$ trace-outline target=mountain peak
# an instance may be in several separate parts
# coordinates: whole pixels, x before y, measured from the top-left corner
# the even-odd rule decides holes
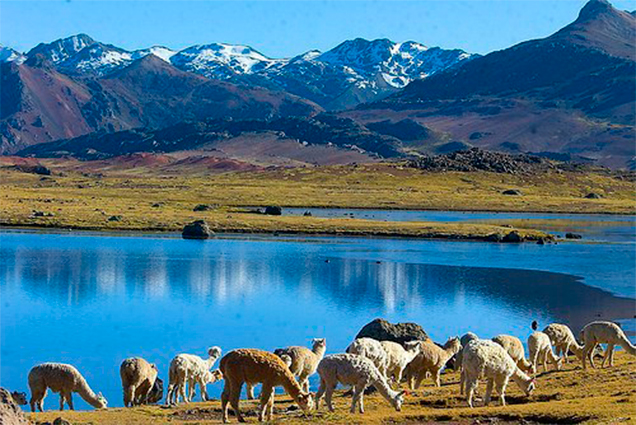
[[[32,56],[36,54],[42,54],[49,60],[54,63],[58,63],[68,58],[77,53],[86,47],[95,43],[95,40],[85,34],[82,33],[64,38],[61,38],[50,43],[41,43],[32,49],[27,54],[27,56]]]
[[[582,21],[591,19],[595,19],[600,14],[613,10],[612,5],[606,0],[590,0],[581,10],[578,17],[577,21]]]

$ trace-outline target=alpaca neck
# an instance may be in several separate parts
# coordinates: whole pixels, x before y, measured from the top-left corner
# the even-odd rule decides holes
[[[453,357],[458,351],[456,348],[457,347],[449,347],[444,349],[445,355],[443,359],[445,365],[447,363],[449,359]]]
[[[316,344],[312,349],[312,351],[316,356],[320,361],[323,358],[326,351],[326,346],[324,345],[320,345]]]
[[[390,402],[396,398],[399,393],[391,389],[384,378],[378,372],[377,376],[373,383],[373,384],[383,397]]]
[[[97,396],[91,389],[85,379],[81,378],[78,384],[75,389],[77,393],[81,396],[81,398],[92,406],[96,408],[101,408],[102,406]]]
[[[581,358],[584,352],[584,346],[578,344],[578,342],[574,340],[573,342],[572,340],[570,347],[569,346],[570,351],[572,351],[576,357]],[[563,355],[567,356],[568,352]]]
[[[625,334],[621,332],[619,344],[627,353],[631,355],[636,356],[636,346],[629,341],[629,340]]]
[[[532,379],[517,367],[516,367],[511,379],[525,392],[532,381]]]
[[[207,369],[210,370],[216,361],[217,358],[214,356],[210,356],[208,359],[204,360]]]
[[[287,393],[297,402],[298,397],[302,392],[301,388],[292,374],[292,373],[287,370],[285,371],[281,371],[280,376],[280,385],[282,385]]]

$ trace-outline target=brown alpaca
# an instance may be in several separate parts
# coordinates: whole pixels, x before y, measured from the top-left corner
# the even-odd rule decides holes
[[[304,411],[309,411],[313,406],[312,394],[302,391],[288,367],[279,357],[272,353],[255,349],[238,349],[230,352],[221,359],[220,369],[225,379],[225,383],[221,399],[222,403],[222,418],[224,423],[228,423],[228,409],[231,404],[239,422],[246,422],[239,410],[239,399],[241,390],[244,383],[254,385],[262,382],[262,387],[260,404],[259,421],[272,419],[274,399],[274,390],[276,386],[282,386],[285,390]]]

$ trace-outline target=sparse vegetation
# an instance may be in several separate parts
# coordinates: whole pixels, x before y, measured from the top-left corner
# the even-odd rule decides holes
[[[330,413],[323,407],[305,419],[286,394],[278,396],[275,405],[276,423],[295,424],[321,423],[328,424],[389,424],[406,423],[418,424],[429,423],[474,424],[476,419],[482,423],[569,424],[636,423],[636,359],[619,351],[614,368],[585,370],[571,362],[562,371],[545,373],[538,377],[536,390],[528,399],[515,384],[509,386],[507,392],[507,406],[501,407],[496,404],[484,408],[478,399],[474,409],[467,408],[465,399],[459,395],[459,373],[446,373],[442,375],[442,385],[439,389],[427,381],[422,390],[408,393],[402,412],[397,412],[377,393],[365,397],[365,411],[363,415],[349,413],[350,398],[339,391],[334,398],[336,412]],[[51,421],[60,416],[74,424],[108,425],[113,424],[133,424],[138,425],[172,423],[205,424],[220,423],[221,416],[220,401],[193,403],[172,408],[157,406],[144,406],[132,408],[111,408],[104,410],[77,412],[48,411],[44,413],[28,414],[37,421]],[[241,405],[249,423],[255,423],[257,402],[241,400]],[[482,381],[477,393],[483,397],[485,385]]]
[[[153,167],[139,167],[122,170],[103,168],[87,172],[90,163],[47,159],[43,164],[52,170],[52,175],[45,177],[8,168],[0,168],[0,224],[7,226],[24,226],[103,230],[135,230],[180,231],[186,223],[204,218],[214,232],[263,232],[403,236],[480,239],[492,233],[507,234],[510,228],[487,223],[463,223],[387,222],[355,219],[279,216],[249,213],[245,207],[275,205],[286,207],[339,207],[453,210],[530,211],[592,213],[632,213],[636,212],[635,183],[603,175],[574,173],[546,173],[534,176],[519,176],[493,173],[423,172],[395,164],[375,164],[306,168],[279,168],[248,172],[169,174],[153,171]],[[511,187],[519,188],[525,196],[513,197],[502,195],[502,191]],[[532,239],[545,237],[540,230],[521,230],[521,234]],[[592,191],[604,194],[602,199],[588,199],[584,196]],[[192,211],[199,204],[211,205],[210,210]]]

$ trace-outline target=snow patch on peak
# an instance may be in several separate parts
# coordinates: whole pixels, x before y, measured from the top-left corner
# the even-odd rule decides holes
[[[11,48],[0,45],[0,63],[9,62],[15,62],[19,64],[24,62],[25,58],[22,54]]]
[[[132,56],[134,60],[144,57],[151,54],[169,63],[172,56],[178,53],[177,52],[166,47],[162,46],[153,46],[148,48],[139,50],[133,52]]]

